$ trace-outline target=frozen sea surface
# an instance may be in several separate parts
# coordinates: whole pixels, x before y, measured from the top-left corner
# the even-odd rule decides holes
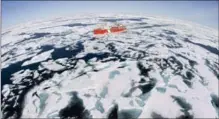
[[[31,22],[14,27],[2,33],[1,57],[2,65],[2,75],[1,106],[3,118],[65,118],[69,117],[80,118],[152,118],[219,118],[219,98],[218,94],[219,74],[218,75],[219,68],[218,57],[219,53],[218,44],[218,31],[192,23],[184,22],[184,21],[151,16],[118,14],[114,15],[91,15],[78,15],[71,17],[59,18],[45,21]],[[116,23],[121,23],[127,27],[128,31],[118,34],[110,34],[99,37],[94,37],[92,31],[97,25],[105,23],[109,25]]]

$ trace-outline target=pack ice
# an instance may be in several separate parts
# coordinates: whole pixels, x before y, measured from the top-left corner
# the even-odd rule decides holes
[[[2,115],[4,119],[15,118],[66,118],[71,117],[80,119],[83,118],[119,118],[123,119],[134,118],[219,118],[219,98],[218,94],[219,68],[218,57],[219,53],[218,44],[218,31],[210,28],[186,21],[157,17],[141,15],[119,14],[112,14],[102,15],[88,14],[86,15],[77,15],[70,17],[62,17],[50,20],[29,22],[25,24],[21,24],[7,30],[2,33],[1,54],[2,67],[1,76],[2,87],[1,94],[1,103]],[[94,37],[92,31],[100,24],[112,24],[119,23],[127,27],[127,31],[117,34],[109,34],[99,37]]]

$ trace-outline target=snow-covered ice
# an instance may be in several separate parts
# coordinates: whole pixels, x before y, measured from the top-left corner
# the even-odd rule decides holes
[[[219,97],[218,93],[219,76],[218,72],[219,68],[218,57],[219,53],[218,44],[218,31],[193,23],[161,17],[156,17],[141,15],[112,14],[100,15],[90,14],[88,15],[76,15],[73,17],[62,17],[45,21],[31,22],[19,25],[6,31],[2,35],[2,42],[1,46],[2,54],[2,97],[1,104],[3,118],[66,118],[70,117],[79,118],[187,118],[219,118]],[[92,30],[106,23],[108,26],[117,23],[121,23],[126,26],[128,30],[119,34],[110,34],[103,36],[93,36]]]

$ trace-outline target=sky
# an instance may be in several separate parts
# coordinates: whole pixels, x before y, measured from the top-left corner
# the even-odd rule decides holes
[[[218,1],[2,1],[2,26],[3,30],[9,27],[13,27],[15,25],[26,22],[63,16],[69,16],[74,14],[83,13],[133,13],[131,14],[138,13],[144,13],[149,15],[158,16],[163,16],[171,18],[179,19],[194,22],[206,26],[216,29],[218,29]]]

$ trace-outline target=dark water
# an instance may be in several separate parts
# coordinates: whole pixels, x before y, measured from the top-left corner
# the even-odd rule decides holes
[[[131,28],[132,29],[147,29],[152,28],[161,27],[172,26],[169,24],[162,24],[164,25],[157,24],[153,24],[155,25],[146,26],[142,26]]]
[[[28,38],[25,38],[22,40],[14,44],[18,44],[23,43],[23,42],[28,40],[40,38],[50,35],[52,33],[33,33],[35,34],[30,34],[32,35]],[[24,32],[24,34],[25,34],[25,33]]]
[[[88,54],[81,58],[79,59],[84,59],[85,63],[86,62],[93,58],[97,58],[97,60],[101,60],[105,58],[109,57],[110,53],[88,53]]]
[[[184,41],[191,43],[195,45],[197,45],[205,49],[214,54],[219,55],[219,50],[218,50],[215,48],[208,45],[202,45],[204,44],[197,43],[190,41],[187,37]]]
[[[39,65],[40,65],[40,62],[31,64],[26,66],[21,66],[24,62],[29,60],[32,58],[27,58],[29,59],[26,59],[22,61],[12,64],[7,67],[2,69],[1,72],[1,80],[2,78],[1,86],[3,87],[4,84],[12,84],[12,81],[10,79],[13,73],[17,72],[21,70],[28,70],[26,69],[33,70],[37,70]],[[45,45],[41,47],[42,51],[40,53],[53,49],[54,49],[54,52],[51,53],[53,61],[54,60],[61,58],[70,58],[76,55],[80,52],[83,51],[84,47],[82,43],[83,42],[78,42],[76,47],[76,49],[70,50],[66,50],[65,51],[66,47],[60,48],[55,48],[51,45]]]
[[[10,33],[12,31],[8,31],[3,33],[2,32],[2,36]]]
[[[6,68],[3,68],[1,71],[1,88],[2,88],[4,84],[12,84],[12,81],[9,79],[11,78],[13,73],[23,70],[29,69],[32,70],[36,70],[40,64],[41,63],[35,63],[25,66],[21,66],[24,62],[31,59],[32,58],[28,58],[28,59],[15,63],[10,65]]]
[[[52,59],[55,60],[61,58],[70,58],[76,55],[84,50],[84,46],[83,46],[82,42],[78,42],[76,45],[76,48],[72,50],[67,50],[65,49],[69,47],[58,48],[54,49],[54,51],[50,54],[52,55]]]
[[[83,43],[82,42],[77,42],[76,47],[77,48],[72,49],[70,48],[72,47],[68,46],[60,48],[55,48],[54,46],[50,45],[45,45],[40,47],[41,51],[39,54],[48,51],[52,49],[54,49],[54,50],[51,54],[52,58],[50,59],[55,60],[56,60],[60,58],[71,58],[75,56],[79,53],[83,51],[84,49]],[[32,58],[29,58],[22,61],[12,64],[5,68],[1,70],[2,76],[1,74],[2,81],[1,86],[3,87],[4,84],[12,84],[12,82],[10,79],[14,73],[15,73],[22,70],[28,70],[26,69],[33,70],[38,70],[39,65],[40,67],[41,62],[33,63],[29,65],[25,66],[21,66],[24,62],[29,60]],[[113,54],[111,54],[107,52],[102,52],[100,53],[89,53],[84,56],[80,58],[74,59],[77,60],[81,59],[84,60],[86,62],[93,58],[97,58],[97,60],[102,60],[106,58],[107,58],[112,55]],[[122,56],[114,56],[113,59],[109,59],[109,61],[112,60],[118,60],[123,61],[125,60],[120,57]],[[68,48],[71,50],[66,50],[66,48]],[[49,58],[48,60],[50,60]]]
[[[163,30],[166,34],[171,35],[176,35],[178,34],[174,31],[167,30]]]
[[[35,39],[47,36],[48,35],[50,35],[50,33],[35,33],[32,35],[31,36],[30,38],[27,39]]]
[[[44,45],[40,47],[41,51],[38,53],[36,54],[40,54],[47,51],[54,49],[54,46],[52,45]]]
[[[121,18],[113,19],[107,18],[109,19],[102,19],[102,21],[109,22],[115,22],[127,20],[132,21],[142,21],[144,19],[148,19],[146,18],[127,18],[125,19]]]
[[[86,26],[95,25],[93,24],[87,24],[77,23],[74,23],[70,24],[62,25],[65,26],[72,27],[81,26],[85,27]]]

